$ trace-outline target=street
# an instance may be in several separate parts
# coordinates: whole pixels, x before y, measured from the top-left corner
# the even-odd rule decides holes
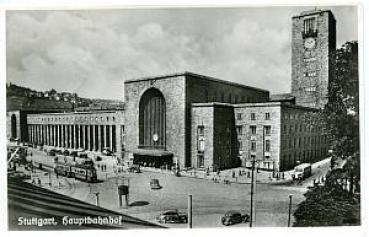
[[[51,172],[51,186],[49,185],[48,176],[43,175],[41,186],[91,204],[96,204],[96,193],[99,193],[99,205],[105,208],[143,219],[155,223],[155,216],[159,215],[161,211],[168,209],[177,209],[183,212],[187,212],[187,198],[190,193],[193,197],[193,227],[221,227],[220,217],[228,210],[235,210],[250,214],[250,184],[230,184],[216,183],[207,180],[185,177],[177,177],[168,173],[154,173],[150,172],[136,173],[125,173],[102,172],[98,171],[98,177],[102,182],[88,184],[71,178],[57,177]],[[297,205],[304,199],[303,194],[311,184],[313,179],[316,179],[328,170],[329,162],[322,162],[317,166],[313,166],[313,176],[304,181],[301,185],[292,183],[284,184],[257,184],[254,198],[256,217],[252,226],[273,226],[286,227],[288,220],[289,193],[293,195],[292,211],[296,209]],[[129,182],[129,207],[119,207],[117,184],[121,184]],[[51,167],[53,163],[53,157],[49,157],[42,151],[33,151],[33,156],[28,158],[34,161],[41,162]],[[151,190],[150,185],[150,179],[158,179],[162,188],[158,190]],[[168,227],[186,228],[188,224],[164,224]],[[232,227],[247,227],[250,223],[236,224]],[[113,162],[106,162],[109,170]]]

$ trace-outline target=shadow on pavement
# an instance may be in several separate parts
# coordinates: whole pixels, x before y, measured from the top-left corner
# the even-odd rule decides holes
[[[144,206],[149,205],[149,202],[145,201],[136,201],[134,202],[129,204],[129,206],[132,206],[130,207],[135,206]]]

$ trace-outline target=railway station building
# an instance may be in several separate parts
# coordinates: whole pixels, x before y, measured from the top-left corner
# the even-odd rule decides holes
[[[242,166],[249,167],[252,160],[256,160],[259,168],[278,172],[288,170],[300,163],[317,161],[326,157],[330,142],[319,113],[327,101],[328,82],[334,78],[334,56],[336,44],[335,19],[330,10],[316,10],[302,13],[292,18],[292,65],[291,93],[283,95],[271,95],[267,90],[187,72],[128,80],[124,81],[124,111],[104,111],[27,114],[28,142],[36,142],[58,147],[81,148],[91,151],[100,151],[106,146],[123,158],[145,166],[177,165],[181,168],[212,169],[224,169]]]

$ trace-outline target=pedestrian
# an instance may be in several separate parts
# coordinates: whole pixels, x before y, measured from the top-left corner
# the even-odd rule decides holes
[[[39,177],[37,181],[39,186],[41,186],[41,181]]]
[[[235,178],[235,171],[232,171],[232,178]]]
[[[243,176],[242,175],[242,171],[240,169],[239,171],[239,177]]]

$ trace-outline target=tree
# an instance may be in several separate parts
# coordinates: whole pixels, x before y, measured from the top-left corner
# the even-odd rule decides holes
[[[358,42],[346,42],[336,53],[336,67],[334,80],[330,81],[328,88],[328,102],[323,111],[328,133],[331,137],[332,141],[332,156],[343,160],[344,166],[338,169],[332,166],[333,169],[327,174],[325,184],[321,186],[317,185],[313,187],[305,194],[306,200],[299,204],[297,210],[294,212],[295,220],[294,226],[327,226],[356,225],[360,225],[360,196],[353,192],[360,190],[360,159],[359,126],[359,101],[358,56]],[[350,187],[343,188],[342,180],[349,180]]]
[[[328,102],[324,110],[328,125],[329,132],[332,138],[332,146],[334,155],[342,157],[347,157],[351,156],[359,151],[359,92],[358,69],[358,46],[357,42],[347,42],[341,48],[337,50],[336,57],[336,75],[334,80],[330,81],[328,89]]]

